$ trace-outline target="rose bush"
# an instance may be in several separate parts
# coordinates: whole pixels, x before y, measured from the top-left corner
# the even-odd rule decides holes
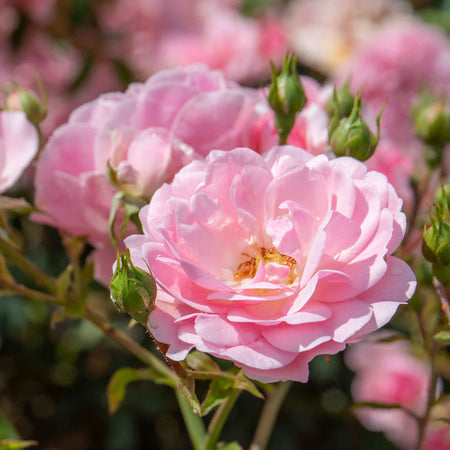
[[[37,130],[27,119],[25,113],[18,111],[2,111],[0,114],[0,193],[5,191],[11,187],[18,179],[24,170],[36,155],[39,148],[39,138]]]
[[[163,185],[154,195],[151,203],[139,213],[145,234],[129,236],[125,241],[135,265],[145,270],[150,267],[160,288],[148,321],[148,328],[156,340],[169,345],[165,356],[173,360],[183,360],[192,348],[232,361],[250,377],[265,382],[284,380],[306,381],[308,377],[308,362],[317,355],[338,352],[349,342],[358,341],[366,334],[384,325],[392,316],[399,305],[410,298],[415,288],[415,276],[405,262],[391,255],[403,238],[406,222],[401,209],[402,202],[384,176],[367,170],[363,164],[351,158],[340,158],[329,161],[325,155],[313,156],[295,146],[274,147],[265,157],[247,148],[211,152],[205,161],[196,160],[182,169],[170,184]]]
[[[76,109],[70,117],[68,123],[58,128],[45,147],[38,164],[35,181],[36,191],[36,204],[44,213],[34,214],[34,220],[56,227],[74,235],[85,236],[96,249],[96,277],[107,284],[112,274],[111,269],[116,253],[109,242],[108,219],[113,195],[119,190],[148,199],[161,184],[169,181],[181,167],[194,158],[204,158],[213,147],[227,150],[257,142],[256,151],[262,151],[277,143],[276,130],[267,125],[272,116],[262,91],[242,87],[225,79],[221,73],[199,65],[183,69],[174,69],[157,73],[144,84],[132,84],[125,93],[109,93]],[[318,84],[308,79],[306,91],[311,97],[310,105],[298,118],[297,134],[305,137],[302,142],[306,148],[326,145],[326,121],[317,123],[309,118],[311,109],[323,119],[324,113],[317,101]],[[115,172],[115,182],[111,184],[107,163]]]

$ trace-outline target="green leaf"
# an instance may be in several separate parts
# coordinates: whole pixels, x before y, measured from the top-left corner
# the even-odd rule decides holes
[[[220,367],[206,354],[198,351],[194,351],[189,353],[186,359],[186,361],[189,367],[195,370],[213,372],[220,372]]]
[[[441,344],[448,345],[450,345],[450,331],[441,331],[437,333],[436,333],[433,338]]]
[[[243,375],[241,374],[237,376],[236,376],[234,380],[234,387],[235,389],[244,390],[248,392],[254,396],[262,399],[264,398],[263,394],[259,391],[255,384]]]
[[[11,439],[20,439],[19,435],[12,424],[5,415],[4,415],[0,413],[0,440]]]
[[[154,370],[150,368],[141,369],[123,368],[115,372],[111,378],[107,388],[108,406],[109,414],[114,414],[120,405],[124,398],[128,384],[134,381],[149,380],[159,384],[165,384],[173,387],[173,382],[168,378],[161,376]]]
[[[205,399],[202,403],[201,408],[202,415],[206,415],[214,408],[225,401],[229,397],[233,390],[234,381],[232,379],[222,378],[211,381],[208,393]]]
[[[11,450],[28,448],[29,447],[38,445],[39,444],[35,441],[25,441],[10,439],[6,439],[4,440],[0,440],[0,450]]]

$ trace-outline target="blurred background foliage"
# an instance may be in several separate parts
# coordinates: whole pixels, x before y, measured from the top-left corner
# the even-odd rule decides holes
[[[143,381],[130,383],[125,399],[114,415],[108,416],[106,387],[113,373],[121,367],[141,367],[139,362],[105,337],[91,324],[80,319],[70,319],[52,324],[54,308],[20,298],[4,296],[0,298],[0,438],[20,438],[38,441],[37,448],[44,450],[145,450],[150,449],[181,450],[190,448],[189,440],[172,389]],[[343,363],[342,353],[331,357],[329,362],[320,356],[311,363],[310,381],[306,384],[297,383],[291,388],[271,438],[269,449],[389,450],[394,448],[381,434],[368,432],[352,415],[350,388],[352,374]],[[68,92],[76,92],[88,79],[102,52],[103,41],[98,37],[97,18],[99,7],[115,0],[66,0],[56,2],[57,18],[44,30],[60,41],[67,40],[81,52],[84,62],[66,87]],[[58,274],[67,264],[57,233],[53,229],[27,223],[19,218],[15,220],[16,231],[24,236],[29,257],[49,273]],[[263,402],[243,392],[231,414],[223,434],[225,441],[239,441],[246,449],[250,443]],[[114,325],[126,331],[146,347],[155,347],[151,339],[139,325],[127,330],[129,319],[115,310],[108,298],[108,291],[94,283],[89,295]],[[450,34],[450,0],[411,0],[413,5],[425,20],[438,24]],[[8,43],[14,48],[19,48],[30,27],[35,26],[18,6],[19,16]],[[124,61],[119,58],[109,60],[122,87],[139,79]],[[273,2],[269,0],[244,0],[241,11],[247,15],[257,14]],[[323,75],[304,65],[303,71],[323,81]],[[401,328],[401,313],[396,325]]]

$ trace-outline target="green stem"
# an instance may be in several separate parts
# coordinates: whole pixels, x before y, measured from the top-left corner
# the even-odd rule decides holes
[[[434,362],[432,357],[431,362],[431,378],[430,385],[428,393],[427,408],[424,417],[418,421],[419,427],[419,432],[416,450],[421,450],[423,442],[425,435],[426,429],[431,411],[435,401],[438,376],[436,372]]]
[[[433,285],[440,300],[441,304],[441,308],[445,315],[450,326],[450,305],[449,300],[448,300],[443,286],[435,276],[433,279]]]
[[[0,252],[11,262],[28,275],[40,286],[44,288],[51,293],[56,293],[57,289],[55,279],[49,276],[30,261],[23,255],[17,247],[4,238],[0,237]]]
[[[91,322],[103,331],[105,335],[112,339],[123,347],[145,364],[150,366],[160,373],[162,375],[173,380],[175,384],[179,381],[178,376],[172,372],[168,366],[158,358],[122,332],[114,327],[96,312],[86,306],[84,314],[84,318]]]
[[[293,382],[282,382],[273,388],[268,397],[264,405],[257,428],[255,433],[254,438],[249,450],[262,450],[266,448],[269,439],[278,414],[284,400]]]
[[[233,390],[227,400],[219,406],[210,423],[201,450],[213,450],[222,430],[227,418],[237,399],[241,392],[240,390]]]
[[[19,295],[30,299],[37,300],[42,302],[60,305],[64,305],[64,302],[56,297],[42,292],[27,288],[12,281],[0,276],[0,285],[12,294]]]
[[[176,388],[175,390],[176,396],[185,424],[193,446],[194,450],[200,450],[203,442],[205,438],[205,429],[204,424],[201,418],[197,415],[193,413],[193,409],[179,392]]]

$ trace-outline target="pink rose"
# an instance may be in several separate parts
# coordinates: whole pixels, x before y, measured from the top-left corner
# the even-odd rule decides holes
[[[150,204],[142,209],[140,215],[145,235],[132,235],[125,240],[134,264],[145,270],[149,264],[159,286],[158,295],[148,319],[148,327],[156,340],[169,345],[166,356],[173,360],[183,360],[192,348],[232,361],[250,377],[265,382],[284,380],[306,381],[308,377],[308,362],[317,355],[337,352],[388,322],[400,304],[406,302],[414,292],[416,281],[411,269],[401,260],[392,256],[403,237],[406,224],[405,216],[401,211],[401,201],[384,175],[368,171],[363,164],[350,158],[340,158],[329,161],[325,155],[313,156],[297,147],[274,147],[264,158],[246,147],[226,152],[213,150],[204,161],[194,161],[179,172],[171,184],[165,184],[155,193]]]
[[[12,186],[18,179],[22,173],[36,155],[39,148],[39,138],[37,130],[27,119],[25,113],[18,111],[2,111],[0,114],[0,193],[4,192]]]
[[[389,405],[398,404],[420,417],[425,413],[430,379],[430,369],[428,364],[412,354],[412,350],[408,341],[403,340],[386,343],[371,341],[363,342],[349,349],[346,355],[347,365],[356,372],[352,387],[353,398],[357,402],[373,402]],[[400,409],[388,409],[360,408],[356,415],[366,428],[376,431],[383,431],[388,439],[400,447],[406,449],[414,449],[418,436],[417,422],[409,415]]]
[[[110,245],[107,225],[112,198],[118,187],[128,193],[149,199],[160,185],[169,181],[181,167],[194,158],[206,155],[210,149],[220,147],[226,149],[248,144],[256,114],[255,109],[261,100],[259,91],[244,88],[228,81],[218,72],[211,71],[203,66],[194,66],[189,68],[164,71],[154,75],[144,84],[132,84],[125,93],[113,93],[101,96],[75,110],[67,123],[56,130],[44,149],[37,168],[36,179],[36,205],[45,213],[33,215],[35,220],[54,226],[74,235],[86,236],[89,242],[105,254],[114,254],[103,247]],[[116,170],[118,184],[112,187],[107,176],[107,162]],[[111,268],[113,259],[105,263]]]

